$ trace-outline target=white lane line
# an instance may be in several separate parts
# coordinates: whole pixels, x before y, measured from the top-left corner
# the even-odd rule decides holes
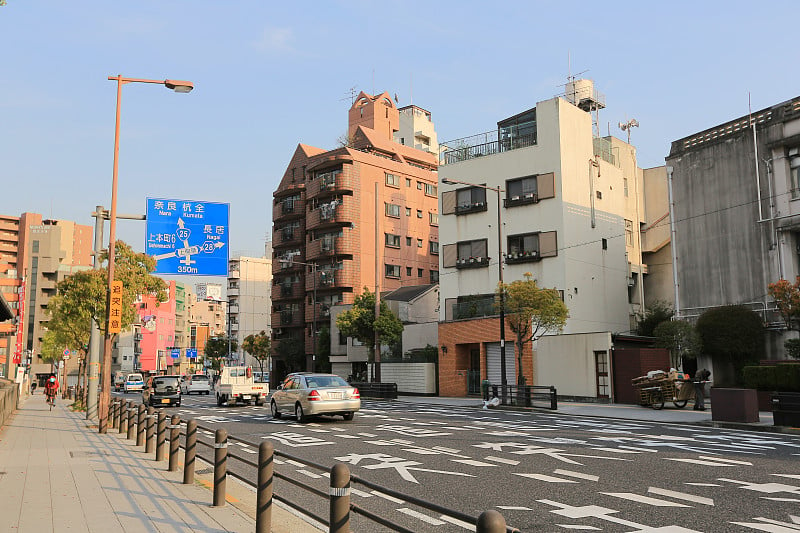
[[[707,498],[691,494],[684,493],[656,487],[648,487],[648,493],[652,493],[657,495],[664,496],[680,500],[688,501],[705,505],[714,506],[714,502],[712,498]]]
[[[703,483],[687,482],[683,484],[692,486],[711,487],[719,487],[722,485],[711,483]]]
[[[302,468],[305,468],[306,466],[305,464],[292,460],[287,459],[285,462],[288,464]]]
[[[800,499],[794,498],[780,498],[766,497],[762,497],[762,499],[765,499],[773,501],[786,502],[795,502],[800,503]]]
[[[769,475],[776,476],[785,477],[795,479],[800,479],[800,475],[792,474],[771,474]]]
[[[374,438],[378,436],[377,435],[369,433],[362,433],[364,432],[357,434],[364,437]]]
[[[745,523],[747,522],[730,522],[733,524],[770,533],[786,533],[795,532],[798,530],[793,527],[786,527],[781,525],[775,524]]]
[[[373,497],[373,495],[369,493],[353,488],[351,488],[351,494],[357,496],[365,498]]]
[[[565,529],[578,530],[601,530],[600,528],[593,526],[583,525],[561,524],[556,524],[556,525]]]
[[[532,511],[533,509],[527,507],[521,506],[496,506],[500,509],[505,510],[511,510],[528,511]]]
[[[453,524],[469,531],[476,531],[476,526],[459,520],[445,515],[440,515],[439,518],[441,520]]]
[[[441,453],[433,450],[429,450],[421,448],[407,448],[407,449],[402,450],[410,453],[414,453],[420,455],[441,455]]]
[[[286,464],[285,461],[278,459],[273,457],[273,461],[274,463],[279,465]]]
[[[646,504],[659,507],[690,507],[683,504],[658,499],[631,493],[615,493],[601,492],[601,494]]]
[[[566,470],[558,469],[554,471],[554,474],[583,479],[591,481],[595,481],[595,482],[599,480],[599,476],[598,476],[577,472]]]
[[[244,448],[243,451],[250,454],[258,454],[259,452],[251,448]]]
[[[461,452],[462,451],[458,449],[454,449],[440,446],[433,446],[432,449],[447,453],[452,453],[457,454]]]
[[[599,447],[597,448],[592,448],[592,450],[600,451],[604,451],[608,452],[626,454],[637,454],[642,452],[638,450],[632,450],[615,448],[605,447]]]
[[[297,470],[297,472],[307,476],[313,479],[319,479],[323,477],[315,473],[305,470]]]
[[[358,439],[362,438],[354,435],[340,434],[336,434],[338,435],[333,435],[340,438],[349,439]]]
[[[401,504],[405,503],[404,500],[398,499],[389,495],[383,493],[376,490],[372,490],[371,493],[372,494],[378,497],[380,497],[389,501],[397,504]]]
[[[721,457],[715,457],[699,455],[700,460],[701,459],[720,462],[727,463],[742,465],[752,466],[752,462],[741,461],[723,458]]]
[[[426,515],[417,511],[410,509],[404,508],[400,508],[396,510],[407,515],[418,519],[429,524],[437,526],[446,524],[446,522],[437,519]]]
[[[521,463],[519,461],[491,456],[488,456],[484,458],[486,459],[486,460],[509,465],[515,466]]]
[[[325,429],[320,429],[313,428],[309,429],[309,431],[317,433],[329,433],[329,431]]]
[[[235,444],[243,448],[248,448],[251,446],[245,443],[240,442],[236,442]]]
[[[675,458],[665,458],[665,460],[695,464],[701,465],[723,467],[730,467],[735,466],[732,464],[728,464],[717,462],[697,460],[693,459]]]
[[[483,467],[495,467],[499,465],[468,459],[453,459],[450,461],[465,464],[470,466]]]
[[[624,449],[645,452],[657,453],[659,451],[655,449],[645,448],[644,448],[633,446],[620,445],[619,448]]]
[[[550,483],[577,483],[577,481],[570,480],[546,475],[542,474],[518,473],[512,473],[515,475],[519,476],[538,480]]]

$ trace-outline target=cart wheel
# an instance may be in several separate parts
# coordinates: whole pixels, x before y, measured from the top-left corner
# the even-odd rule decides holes
[[[656,410],[661,410],[665,403],[663,394],[660,392],[655,392],[652,396],[652,402],[651,407]]]
[[[673,402],[676,408],[683,408],[687,405],[688,401],[689,400],[674,400]]]

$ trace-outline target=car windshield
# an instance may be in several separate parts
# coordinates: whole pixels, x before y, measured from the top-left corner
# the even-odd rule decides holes
[[[167,377],[158,377],[153,379],[153,386],[157,392],[158,391],[177,390],[179,383],[179,379],[176,377],[165,376]]]
[[[204,381],[208,381],[208,377],[204,375],[196,375],[198,376],[193,376],[191,377],[191,381],[196,382]]]
[[[127,377],[128,382],[129,381],[142,381],[143,377],[139,374],[132,374]]]
[[[345,380],[338,376],[308,376],[306,379],[309,388],[339,387],[348,387],[350,386]]]

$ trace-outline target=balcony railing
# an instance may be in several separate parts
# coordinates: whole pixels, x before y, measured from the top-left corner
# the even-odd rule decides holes
[[[537,144],[537,136],[535,132],[535,123],[533,123],[534,132],[520,135],[499,137],[499,130],[492,131],[446,142],[440,144],[446,148],[440,156],[440,165],[446,165],[468,160],[478,157],[486,156],[532,146]],[[526,124],[520,124],[518,129],[526,130]]]
[[[504,199],[504,207],[508,208],[509,207],[534,203],[538,203],[539,199],[538,194],[534,193],[523,193],[525,194],[511,196]]]
[[[541,261],[541,256],[538,250],[526,250],[507,254],[506,259],[506,264],[511,264]]]
[[[455,299],[447,299],[445,303],[446,316],[446,320],[458,320],[496,316],[499,314],[499,309],[496,304],[494,296],[488,296],[484,297],[472,297],[460,302]]]
[[[487,206],[486,202],[474,202],[470,203],[459,204],[455,206],[455,214],[460,215],[472,213],[477,212],[487,211]]]
[[[456,264],[456,268],[460,269],[473,268],[478,268],[487,267],[489,264],[489,257],[470,257],[468,258],[461,258],[457,259]]]

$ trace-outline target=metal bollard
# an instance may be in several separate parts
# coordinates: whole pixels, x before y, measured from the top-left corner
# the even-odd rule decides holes
[[[131,403],[127,410],[128,411],[127,440],[134,440],[136,433],[136,423],[137,419],[136,414],[137,408]]]
[[[123,400],[119,407],[120,411],[120,418],[118,430],[120,434],[127,432],[128,418],[128,410],[127,412],[128,402]]]
[[[179,446],[181,419],[177,415],[173,415],[171,419],[171,423],[169,426],[170,432],[169,455],[169,460],[168,471],[173,472],[178,470]]]
[[[225,506],[225,501],[226,482],[227,468],[226,462],[227,460],[227,431],[223,429],[218,429],[215,433],[215,451],[214,474],[213,501],[213,506]]]
[[[489,510],[482,512],[478,519],[476,533],[505,533],[506,529],[506,523],[504,517],[497,510]]]
[[[187,422],[187,426],[185,442],[184,475],[183,484],[194,484],[195,461],[196,449],[197,425],[196,421],[193,419]]]
[[[274,447],[272,443],[268,442],[262,442],[259,447],[257,498],[256,521],[256,533],[270,533],[271,529],[272,504],[273,496],[273,473],[274,465],[273,461]]]
[[[348,467],[342,463],[338,463],[332,467],[330,475],[330,486],[329,490],[330,500],[329,527],[330,533],[350,533],[350,472]]]
[[[146,425],[146,436],[145,453],[153,453],[155,449],[155,409],[152,407],[148,407],[146,417],[147,420]]]
[[[166,430],[166,415],[163,411],[159,410],[158,414],[157,423],[156,448],[155,461],[163,461],[165,456]]]
[[[137,435],[136,446],[138,447],[143,446],[145,442],[146,418],[146,409],[144,404],[139,404],[138,408],[137,419]]]
[[[115,397],[110,407],[109,413],[109,417],[111,422],[111,428],[114,429],[118,427],[119,419],[119,405],[121,400]]]

